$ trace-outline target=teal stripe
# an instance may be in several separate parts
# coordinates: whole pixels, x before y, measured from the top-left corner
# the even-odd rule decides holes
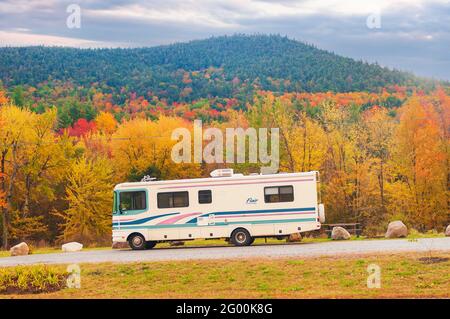
[[[169,214],[165,214],[153,216],[141,219],[130,221],[113,222],[113,226],[119,225],[120,223],[121,227],[123,225],[131,225],[142,224],[151,220],[157,219],[157,218],[169,216],[178,214],[180,213],[167,213]]]
[[[181,224],[159,225],[133,226],[128,226],[120,227],[120,230],[126,229],[156,229],[169,228],[192,227],[218,226],[234,225],[239,224],[261,224],[282,223],[305,222],[312,222],[316,221],[316,218],[303,218],[301,219],[296,219],[274,220],[264,220],[246,221],[226,222],[228,223],[222,222],[217,222],[213,225],[198,226],[190,224]],[[118,228],[113,228],[113,230],[119,230]]]
[[[314,211],[315,213],[315,207],[306,207],[302,208],[298,208],[280,209],[269,209],[261,210],[239,211],[227,211],[217,212],[205,213],[186,222],[189,223],[197,223],[197,218],[199,217],[203,217],[208,216],[211,214],[213,214],[217,216],[224,215],[228,215],[247,214],[268,213],[288,212],[307,211]]]

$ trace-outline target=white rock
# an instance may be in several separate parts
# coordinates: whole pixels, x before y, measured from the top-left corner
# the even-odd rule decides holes
[[[28,245],[24,242],[21,243],[10,248],[10,250],[11,256],[15,256],[28,255],[29,253],[29,249]]]
[[[448,225],[445,231],[445,236],[450,237],[450,225]]]
[[[341,227],[333,227],[331,235],[331,238],[334,240],[347,240],[351,238],[351,236],[350,234],[345,228]]]
[[[401,221],[393,221],[389,223],[387,231],[385,235],[386,238],[396,238],[405,237],[408,235],[408,231],[406,225]]]
[[[62,251],[65,252],[72,252],[81,251],[83,247],[83,245],[77,242],[71,242],[62,245]]]

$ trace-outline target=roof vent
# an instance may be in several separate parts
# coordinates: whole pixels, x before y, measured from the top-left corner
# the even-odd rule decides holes
[[[233,169],[217,169],[213,171],[210,174],[211,177],[229,177],[233,176]]]
[[[270,167],[261,167],[260,169],[261,175],[277,174],[278,173],[278,169],[274,168],[273,168],[269,166]]]

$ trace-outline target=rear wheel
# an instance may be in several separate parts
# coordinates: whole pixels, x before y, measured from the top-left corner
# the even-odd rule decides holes
[[[132,235],[131,235],[128,241],[129,242],[129,246],[134,250],[142,250],[146,249],[146,242],[144,236],[140,234],[134,234]]]
[[[235,246],[246,246],[250,245],[253,241],[252,237],[251,237],[249,232],[245,229],[243,228],[239,228],[235,230],[232,232],[230,240]]]

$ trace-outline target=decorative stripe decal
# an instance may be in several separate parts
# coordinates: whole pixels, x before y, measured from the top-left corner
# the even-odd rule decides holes
[[[203,217],[213,215],[218,218],[233,218],[242,217],[263,216],[284,215],[297,214],[311,214],[315,213],[315,207],[307,207],[305,208],[274,209],[259,210],[243,211],[224,211],[220,212],[200,213],[201,212],[180,214],[179,212],[165,214],[129,221],[113,221],[113,226],[118,226],[120,223],[120,226],[135,225],[143,224],[147,222],[158,218],[176,215],[178,215],[173,217],[166,220],[161,221],[158,225],[165,225],[172,224],[184,218],[196,215],[201,215],[187,221],[186,224],[196,224],[199,217]]]
[[[151,220],[163,217],[179,214],[178,212],[174,213],[164,214],[161,215],[153,216],[141,219],[125,222],[113,222],[113,226],[118,226],[120,223],[120,226],[142,224]]]
[[[226,222],[228,223],[222,222],[216,222],[215,224],[206,226],[198,226],[190,224],[180,224],[158,225],[153,225],[133,226],[129,226],[121,227],[121,230],[126,229],[153,229],[166,228],[189,227],[202,227],[217,226],[221,226],[241,224],[258,224],[283,223],[306,222],[315,222],[318,220],[315,218],[304,218],[300,219],[296,219],[274,220],[266,220],[248,221]]]
[[[199,213],[194,213],[182,214],[165,220],[158,223],[157,225],[160,225],[173,224],[178,221],[184,218],[189,217],[194,215],[198,215],[203,213],[197,212]]]
[[[245,211],[235,211],[215,212],[207,213],[197,217],[203,217],[211,215],[209,214],[214,214],[215,216],[228,215],[240,215],[264,213],[272,213],[293,212],[302,212],[311,211],[315,212],[315,207],[308,207],[304,208],[280,209],[261,210]],[[190,220],[186,223],[197,223],[197,218],[194,218]]]
[[[257,182],[248,182],[232,183],[212,184],[194,184],[190,185],[178,186],[161,187],[158,189],[172,189],[179,188],[200,187],[213,187],[220,186],[239,185],[260,184],[261,184],[261,180]],[[314,181],[314,179],[294,179],[292,180],[284,180],[266,181],[263,183],[267,184],[274,183],[295,182]]]
[[[284,213],[280,213],[256,214],[252,214],[234,215],[228,215],[218,216],[214,218],[241,218],[259,216],[283,216],[287,215],[310,214],[314,214],[315,212],[316,211],[312,211],[310,212],[302,212]]]

